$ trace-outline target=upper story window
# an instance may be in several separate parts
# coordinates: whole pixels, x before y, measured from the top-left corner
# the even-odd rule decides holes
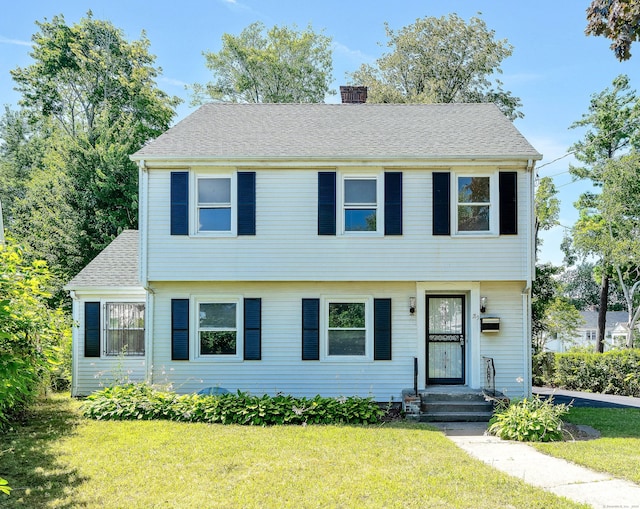
[[[456,234],[496,234],[498,227],[498,201],[497,179],[490,175],[457,175],[455,179],[453,221]]]
[[[116,356],[120,355],[129,356],[144,356],[145,352],[144,333],[144,319],[145,303],[132,303],[112,302],[105,305],[105,348],[104,353],[108,356]]]
[[[432,235],[518,235],[518,174],[514,171],[499,171],[490,173],[470,175],[462,173],[442,172],[432,172]]]
[[[203,171],[197,174],[190,171],[175,171],[170,174],[170,235],[230,236],[238,235],[256,235],[256,172],[235,172],[231,174],[220,174]]]
[[[344,228],[345,232],[373,232],[377,231],[377,180],[374,178],[362,179],[364,178],[345,178],[344,183]]]
[[[378,177],[344,176],[343,181],[342,197],[343,211],[343,233],[351,234],[381,233],[381,226],[383,226],[381,188]]]
[[[199,177],[197,180],[197,220],[198,224],[197,229],[198,232],[232,232],[232,179],[229,177]]]
[[[460,232],[488,232],[491,228],[490,215],[491,217],[491,202],[490,177],[457,176],[457,230]]]

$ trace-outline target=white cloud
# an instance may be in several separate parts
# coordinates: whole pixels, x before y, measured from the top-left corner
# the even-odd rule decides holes
[[[354,61],[358,63],[372,63],[375,61],[376,57],[366,54],[360,50],[356,50],[352,49],[345,45],[339,42],[335,41],[333,43],[333,48],[334,52],[338,54],[343,56],[349,60]]]
[[[29,41],[25,41],[14,39],[7,38],[3,36],[0,35],[0,43],[15,45],[23,46],[27,46],[31,47],[32,43]]]
[[[189,85],[189,84],[183,81],[176,79],[162,76],[158,78],[159,83],[160,82],[165,83],[169,85],[181,87],[185,87]]]

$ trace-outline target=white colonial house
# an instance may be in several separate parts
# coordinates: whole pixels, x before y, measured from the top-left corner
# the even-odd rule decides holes
[[[85,395],[121,377],[171,384],[177,392],[194,392],[211,387],[260,394],[284,393],[299,396],[371,396],[380,401],[398,400],[403,390],[446,384],[481,388],[486,380],[488,359],[494,360],[496,389],[514,397],[530,393],[530,294],[534,263],[534,164],[541,156],[494,104],[206,104],[131,157],[139,166],[139,231],[125,231],[66,286],[73,296],[73,395]]]
[[[586,348],[594,351],[597,339],[598,319],[598,311],[592,310],[580,311],[582,322],[581,326],[577,328],[575,335],[568,337],[558,337],[557,335],[548,339],[544,348],[548,351],[561,353],[566,352],[574,348]],[[606,316],[604,346],[604,352],[613,349],[626,347],[628,326],[627,326],[629,314],[625,311],[607,311]]]

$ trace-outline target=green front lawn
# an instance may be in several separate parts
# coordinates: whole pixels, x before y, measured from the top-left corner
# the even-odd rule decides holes
[[[566,459],[589,468],[607,473],[640,484],[640,409],[630,408],[620,409],[598,408],[572,408],[569,413],[564,419],[569,422],[588,425],[600,431],[602,437],[595,440],[538,444],[534,445],[538,450],[554,456]]]
[[[440,433],[422,425],[402,422],[368,427],[330,426],[310,426],[250,427],[180,423],[164,421],[106,422],[85,420],[77,414],[78,403],[61,396],[41,402],[29,424],[0,436],[0,477],[6,478],[13,490],[10,496],[0,494],[0,506],[10,508],[67,507],[148,508],[152,507],[191,508],[284,508],[337,507],[346,508],[379,507],[454,508],[562,508],[585,507],[562,499],[503,474],[468,456]]]

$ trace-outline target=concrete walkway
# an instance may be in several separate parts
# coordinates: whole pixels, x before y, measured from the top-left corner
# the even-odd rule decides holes
[[[597,509],[611,509],[615,508],[640,509],[640,486],[628,481],[617,479],[608,474],[596,472],[567,461],[542,454],[527,444],[502,440],[496,437],[485,435],[487,423],[430,423],[442,429],[447,437],[466,452],[501,471],[518,478],[530,484],[575,501],[588,504]],[[615,401],[615,405],[640,407],[640,398],[627,398]],[[584,392],[565,395],[571,397],[584,397]],[[594,398],[602,398],[603,395],[588,395]]]

